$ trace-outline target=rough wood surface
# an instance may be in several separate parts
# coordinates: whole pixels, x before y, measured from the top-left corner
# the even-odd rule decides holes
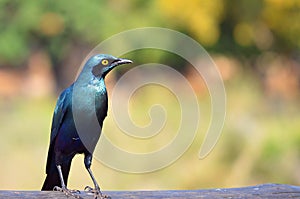
[[[256,186],[236,188],[216,189],[190,190],[180,190],[158,191],[103,191],[104,194],[109,195],[113,199],[119,198],[126,199],[136,199],[140,198],[159,199],[167,199],[171,198],[180,199],[184,198],[188,199],[195,198],[203,198],[216,199],[225,198],[236,199],[240,198],[245,199],[268,198],[275,199],[296,198],[300,198],[300,186],[295,186],[279,184],[265,184]],[[42,199],[51,198],[60,199],[64,199],[68,198],[61,192],[48,191],[44,192],[38,191],[0,191],[0,198],[16,198],[35,199],[37,198]],[[85,199],[92,199],[93,195],[88,194],[85,192],[81,192],[80,196]]]

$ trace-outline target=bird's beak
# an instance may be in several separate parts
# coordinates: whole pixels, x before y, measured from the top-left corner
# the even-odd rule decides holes
[[[112,66],[114,67],[120,65],[133,63],[131,60],[119,58],[120,59],[115,59],[117,60],[113,61]]]

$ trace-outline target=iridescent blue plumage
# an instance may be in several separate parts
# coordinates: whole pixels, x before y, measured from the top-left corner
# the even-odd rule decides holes
[[[122,64],[132,63],[130,60],[116,58],[110,55],[99,54],[91,57],[85,64],[80,74],[75,82],[61,93],[57,101],[53,116],[52,123],[46,170],[47,176],[43,185],[42,190],[53,190],[54,187],[60,187],[59,189],[72,196],[72,193],[66,188],[71,162],[74,156],[79,153],[83,153],[85,166],[94,182],[96,194],[101,194],[100,189],[94,177],[90,168],[92,159],[92,154],[101,133],[101,129],[104,120],[107,114],[107,109],[108,99],[104,80],[107,73],[115,67]]]

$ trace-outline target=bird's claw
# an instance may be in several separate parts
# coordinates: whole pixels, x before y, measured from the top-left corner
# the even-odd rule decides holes
[[[84,191],[88,192],[92,192],[93,194],[94,189],[89,186],[86,186],[84,189]]]
[[[93,199],[111,199],[111,197],[107,195],[102,194],[102,193],[99,188],[97,189],[98,188],[93,188],[89,186],[86,186],[84,189],[84,191],[94,194],[94,196],[95,198]]]
[[[63,187],[63,188],[56,186],[52,189],[55,191],[59,191],[62,192],[66,194],[66,196],[70,196],[74,197],[78,199],[83,199],[83,198],[76,194],[80,194],[80,191],[78,190],[70,190],[66,188]]]

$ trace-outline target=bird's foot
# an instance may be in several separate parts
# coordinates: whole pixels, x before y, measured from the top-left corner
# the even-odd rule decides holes
[[[80,191],[78,190],[72,190],[65,188],[67,187],[61,187],[63,188],[56,186],[52,189],[55,191],[59,191],[62,192],[66,194],[66,196],[71,196],[78,199],[82,199],[83,198],[78,195],[76,194],[80,194]]]
[[[102,191],[101,193],[100,188],[91,188],[90,186],[86,186],[84,189],[85,191],[90,193],[94,194],[94,196],[95,198],[93,199],[111,199],[111,197],[107,195],[102,194]]]

